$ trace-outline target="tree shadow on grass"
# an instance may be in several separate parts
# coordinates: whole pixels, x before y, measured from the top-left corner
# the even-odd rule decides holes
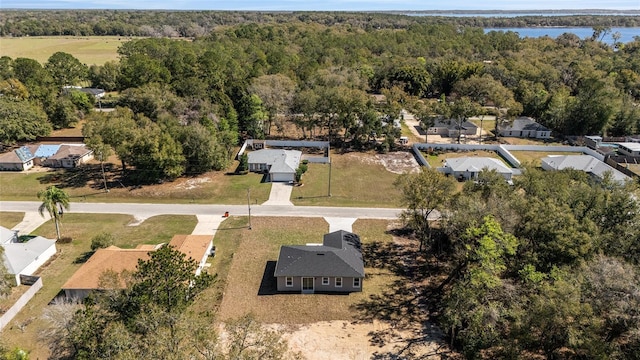
[[[423,351],[425,345],[433,346],[436,342],[442,343],[443,336],[440,330],[430,320],[430,309],[428,305],[433,299],[428,280],[429,276],[434,273],[433,264],[426,260],[423,254],[419,253],[415,244],[403,244],[384,242],[376,242],[363,245],[363,255],[366,267],[388,270],[399,278],[379,293],[371,295],[367,298],[352,306],[357,315],[357,321],[365,322],[380,321],[389,324],[388,328],[369,332],[370,342],[373,346],[382,347],[388,344],[397,343],[393,351],[376,353],[371,359],[402,359],[427,358],[431,356],[441,356],[450,350],[445,347],[428,356],[424,354],[417,356],[416,349]],[[406,335],[400,339],[400,332]],[[394,232],[394,235],[407,235],[399,234]]]
[[[258,296],[267,295],[273,295],[277,294],[277,281],[274,275],[275,270],[277,261],[267,261],[263,275],[258,292]]]
[[[86,262],[94,253],[94,251],[87,251],[78,256],[73,262],[75,264],[82,264]]]
[[[42,184],[46,184],[55,185],[60,188],[83,188],[90,184],[91,189],[102,190],[104,187],[104,181],[102,176],[101,167],[99,164],[85,164],[79,167],[66,169],[62,169],[46,173],[38,178],[38,181]],[[105,172],[109,172],[106,178],[113,178],[114,175],[110,173],[112,168],[109,165],[105,164]],[[106,186],[111,187],[109,183]]]

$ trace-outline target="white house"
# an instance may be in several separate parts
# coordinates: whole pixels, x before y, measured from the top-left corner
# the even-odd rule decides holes
[[[484,170],[495,170],[505,178],[505,180],[510,181],[513,174],[512,170],[499,160],[497,159],[486,157],[461,157],[457,158],[449,158],[444,160],[443,169],[445,174],[449,174],[460,180],[468,180],[477,179],[479,173]]]
[[[32,275],[47,261],[56,253],[55,241],[38,236],[31,238],[24,242],[21,242],[17,232],[0,226],[0,244],[4,249],[3,261],[9,273],[15,276],[15,280],[16,284],[20,285],[20,275]]]
[[[294,181],[296,170],[299,166],[302,154],[302,152],[297,150],[267,149],[249,152],[248,159],[249,170],[253,172],[264,172],[268,173],[268,181],[275,182],[285,182]]]
[[[632,142],[625,142],[621,143],[618,143],[618,150],[621,154],[633,157],[640,157],[640,143]]]
[[[541,159],[541,166],[544,170],[553,171],[567,169],[571,169],[583,171],[596,178],[602,180],[608,172],[613,180],[619,183],[622,183],[630,179],[629,177],[605,163],[589,155],[568,155],[564,156],[558,155],[552,155]]]
[[[551,130],[540,124],[530,117],[521,117],[514,120],[511,124],[504,126],[499,126],[499,135],[506,137],[532,138],[543,139],[547,139],[551,137]]]
[[[22,171],[30,169],[34,166],[34,156],[30,150],[27,146],[22,146],[22,147],[6,153],[0,155],[0,171]]]

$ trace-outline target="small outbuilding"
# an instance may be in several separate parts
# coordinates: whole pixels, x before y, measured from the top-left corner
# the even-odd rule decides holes
[[[281,247],[274,275],[277,280],[277,291],[282,292],[292,292],[308,294],[318,292],[334,292],[345,293],[362,291],[363,281],[365,276],[360,237],[350,232],[340,230],[324,235],[322,244],[293,245]]]

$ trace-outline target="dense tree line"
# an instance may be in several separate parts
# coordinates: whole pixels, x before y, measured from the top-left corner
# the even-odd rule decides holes
[[[588,14],[581,14],[569,16],[536,16],[526,15],[514,17],[494,17],[440,16],[408,16],[408,14],[375,12],[359,13],[337,12],[251,12],[229,11],[159,11],[153,10],[3,10],[3,15],[0,19],[0,36],[57,36],[61,35],[80,36],[102,36],[106,35],[119,36],[198,37],[204,35],[220,26],[232,26],[248,23],[294,23],[317,24],[325,26],[344,25],[365,30],[378,29],[406,29],[415,24],[447,24],[470,27],[529,27],[533,26],[632,27],[640,26],[640,19],[630,11],[629,15],[609,14],[596,15]]]
[[[638,184],[619,185],[610,181],[596,182],[583,173],[575,171],[547,172],[531,168],[509,186],[496,172],[483,172],[477,182],[467,182],[461,192],[455,192],[452,179],[432,169],[413,175],[404,175],[398,180],[407,208],[403,217],[428,257],[433,260],[431,291],[425,292],[426,299],[452,344],[463,352],[467,358],[534,358],[538,356],[549,359],[637,359],[640,355],[640,231],[640,205]],[[428,225],[426,214],[433,209],[439,210],[443,217],[436,224]]]
[[[297,127],[307,137],[324,137],[337,145],[359,149],[377,146],[383,151],[393,147],[400,131],[393,123],[403,107],[415,113],[425,123],[440,115],[460,120],[489,111],[503,122],[517,115],[532,116],[561,135],[607,134],[621,136],[640,132],[640,55],[640,41],[607,45],[599,41],[606,28],[596,26],[593,38],[581,39],[570,33],[557,38],[521,39],[514,32],[483,32],[482,28],[427,24],[407,18],[405,28],[360,28],[347,23],[329,26],[312,22],[268,23],[248,22],[232,26],[221,26],[192,41],[157,38],[132,39],[119,49],[120,61],[87,67],[69,54],[55,53],[44,66],[31,59],[0,58],[0,90],[4,95],[0,100],[2,142],[28,141],[53,129],[71,126],[87,112],[91,102],[75,91],[63,91],[62,86],[85,84],[121,93],[115,105],[132,110],[130,115],[123,110],[110,115],[92,115],[85,133],[91,146],[105,155],[113,150],[124,164],[140,171],[129,173],[137,181],[154,181],[226,167],[238,139],[283,136],[288,123]],[[115,140],[101,124],[113,118],[129,118],[128,135]],[[331,14],[338,23],[368,15]],[[385,94],[383,102],[373,99],[372,93]],[[15,109],[24,109],[25,115],[18,115]]]

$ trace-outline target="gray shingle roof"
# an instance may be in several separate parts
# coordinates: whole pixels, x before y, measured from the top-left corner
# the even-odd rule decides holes
[[[501,125],[500,130],[507,131],[551,131],[548,128],[538,123],[534,119],[527,117],[522,117],[515,119],[512,123],[508,125],[503,127]]]
[[[461,129],[465,130],[470,129],[476,129],[479,127],[471,122],[467,121],[462,122],[459,126],[457,120],[450,119],[446,120],[441,119],[437,119],[432,127],[445,127],[450,130],[456,130]]]
[[[614,180],[618,182],[623,182],[629,179],[629,177],[605,163],[589,155],[568,155],[564,156],[549,156],[541,159],[542,163],[555,170],[572,169],[583,171],[602,179],[605,175],[605,173],[610,172]]]
[[[274,276],[309,276],[344,277],[364,277],[364,265],[362,257],[360,238],[355,234],[341,230],[324,235],[323,245],[304,245],[282,246],[274,274]]]
[[[38,236],[23,243],[10,242],[8,243],[0,244],[4,249],[4,263],[10,274],[19,274],[47,250],[53,246],[55,246],[55,240],[51,240]],[[11,230],[4,228],[2,236],[8,236]]]
[[[445,165],[451,168],[455,172],[460,172],[469,171],[476,172],[486,168],[490,170],[495,170],[499,173],[512,173],[512,170],[497,159],[486,157],[461,157],[459,158],[449,158],[445,160]]]
[[[266,149],[255,151],[248,153],[248,164],[266,164],[270,166],[269,173],[294,173],[299,165],[302,154],[302,152],[297,150]]]

